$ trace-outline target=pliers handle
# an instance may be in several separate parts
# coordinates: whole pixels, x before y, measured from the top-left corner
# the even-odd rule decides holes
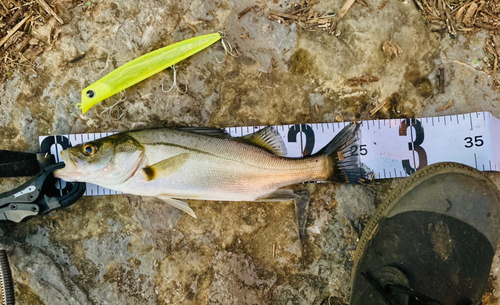
[[[10,191],[0,194],[0,220],[7,220],[19,223],[37,215],[45,215],[52,211],[70,206],[83,196],[86,189],[86,184],[77,182],[65,182],[71,186],[63,191],[55,187],[57,179],[53,175],[53,171],[65,167],[64,163],[55,163],[53,155],[48,158],[42,158],[44,162],[38,162],[41,170],[27,182],[20,186]]]

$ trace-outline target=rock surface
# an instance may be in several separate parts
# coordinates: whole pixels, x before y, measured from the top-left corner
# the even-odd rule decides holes
[[[439,114],[455,114],[473,111],[489,111],[500,118],[496,93],[491,90],[491,79],[477,68],[482,64],[484,33],[452,39],[445,33],[430,32],[412,1],[390,1],[380,10],[381,0],[370,1],[366,7],[358,1],[338,24],[335,36],[323,31],[306,31],[267,19],[269,10],[285,11],[294,1],[265,1],[239,19],[237,14],[257,2],[246,0],[192,1],[122,0],[84,3],[76,7],[72,1],[58,1],[55,5],[66,24],[56,28],[62,33],[52,49],[39,56],[37,75],[14,74],[0,89],[0,149],[37,151],[39,135],[123,130],[182,125],[218,127],[318,122],[332,122],[341,114],[345,120],[370,119],[370,110],[380,103],[386,102],[375,118],[393,118],[437,115],[436,109],[453,99],[454,105]],[[20,224],[0,223],[0,244],[9,251],[18,304],[312,304],[347,304],[350,291],[351,260],[363,227],[377,206],[399,181],[381,181],[369,186],[353,186],[337,184],[306,184],[295,188],[310,190],[312,197],[304,245],[299,239],[293,202],[269,203],[190,201],[199,219],[191,218],[155,199],[129,196],[84,197],[71,208]],[[240,58],[227,57],[221,65],[215,60],[225,55],[219,43],[180,63],[177,77],[182,86],[188,83],[188,94],[162,92],[161,85],[170,86],[173,76],[171,68],[127,89],[124,101],[111,110],[98,105],[84,115],[76,108],[81,90],[120,65],[150,51],[194,36],[189,26],[195,27],[199,35],[222,30],[230,43],[239,48]],[[338,13],[344,1],[322,0],[313,9],[321,13]],[[388,40],[395,42],[403,52],[391,60],[386,58],[381,46]],[[496,257],[492,280],[492,301],[500,298],[499,263]],[[436,76],[439,67],[444,67],[447,75],[445,93],[439,95]],[[377,76],[378,82],[350,86],[347,79],[363,76]],[[4,191],[20,183],[20,179],[2,179],[0,187]],[[55,21],[33,30],[44,40]],[[118,96],[102,103],[108,108],[119,100]],[[499,174],[491,172],[490,177],[500,186]],[[69,62],[83,52],[86,57],[74,63]]]

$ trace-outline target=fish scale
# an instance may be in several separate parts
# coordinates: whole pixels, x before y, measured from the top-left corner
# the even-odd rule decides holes
[[[316,170],[311,169],[311,165],[316,166],[317,162],[310,162],[305,160],[298,162],[269,155],[263,155],[260,150],[253,151],[254,155],[249,154],[250,147],[245,146],[244,150],[241,143],[219,139],[214,139],[214,143],[202,143],[194,148],[198,150],[208,151],[211,153],[207,155],[169,145],[145,145],[147,156],[151,164],[182,153],[189,153],[197,156],[190,158],[184,166],[184,172],[175,173],[167,179],[161,179],[154,184],[143,181],[138,177],[136,183],[137,189],[141,189],[146,193],[151,194],[158,183],[163,188],[200,192],[206,193],[223,190],[234,193],[237,197],[250,192],[255,193],[260,190],[259,194],[246,197],[246,200],[254,200],[258,195],[265,194],[270,189],[274,189],[277,185],[282,186],[306,180],[315,180],[324,168],[324,164],[318,164]],[[158,141],[170,141],[175,145],[186,145],[200,139],[198,135],[187,134],[179,138],[158,136]],[[130,133],[141,142],[147,141],[148,137],[140,133]],[[185,175],[185,172],[197,172],[197,175]],[[214,176],[213,172],[219,172],[218,176]],[[219,162],[222,156],[225,162]],[[265,175],[267,180],[262,180]],[[122,191],[126,190],[125,186]]]

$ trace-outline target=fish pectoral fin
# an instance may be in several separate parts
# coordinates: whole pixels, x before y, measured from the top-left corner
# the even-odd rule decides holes
[[[287,153],[286,147],[281,137],[276,128],[269,126],[256,132],[242,137],[236,138],[239,141],[259,147],[269,152],[278,156],[285,156]]]
[[[189,215],[195,218],[197,218],[194,212],[187,203],[184,202],[179,200],[175,199],[172,198],[167,195],[160,195],[156,197],[171,205],[174,207],[183,211]]]
[[[164,177],[168,176],[172,174],[178,170],[186,163],[189,158],[190,154],[188,153],[183,153],[164,160],[147,167],[143,168],[143,170],[146,175],[147,180],[150,181],[155,179],[159,177]]]
[[[259,198],[254,201],[267,202],[284,201],[293,200],[299,197],[299,196],[294,193],[293,190],[289,189],[279,189],[264,197]]]

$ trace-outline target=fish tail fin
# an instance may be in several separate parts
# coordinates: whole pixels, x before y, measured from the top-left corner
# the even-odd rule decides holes
[[[327,180],[332,181],[343,182],[353,184],[364,184],[369,182],[373,179],[373,174],[371,170],[362,164],[360,157],[360,137],[359,124],[352,123],[344,128],[332,139],[330,143],[317,153],[316,155],[324,155],[328,158],[329,164],[333,169]],[[353,146],[357,146],[356,150]]]

